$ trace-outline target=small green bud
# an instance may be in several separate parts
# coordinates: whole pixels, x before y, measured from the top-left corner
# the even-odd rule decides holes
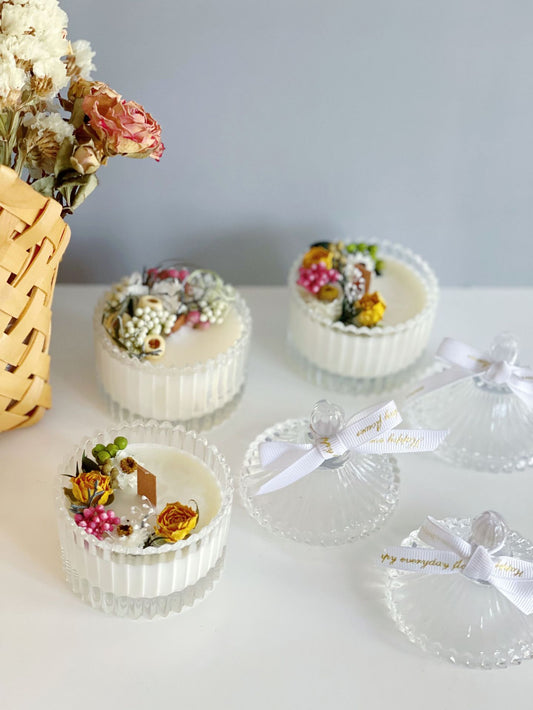
[[[353,243],[346,245],[346,251],[349,253],[355,253],[357,250],[357,245]]]
[[[97,451],[96,458],[99,464],[104,464],[111,456],[108,451],[104,449],[98,452]]]
[[[383,260],[379,259],[376,262],[375,266],[377,275],[381,275],[384,269],[384,267],[385,265]]]
[[[119,450],[124,450],[127,446],[128,442],[127,438],[122,436],[117,436],[114,441],[114,445],[118,447]]]
[[[119,448],[115,444],[111,443],[107,445],[107,450],[111,457],[115,457],[118,452]]]
[[[369,246],[365,243],[359,243],[357,246],[357,250],[361,252],[363,252],[367,251],[368,247]]]
[[[378,249],[378,245],[374,244],[368,246],[368,251],[370,255],[373,259],[376,259],[377,257]]]
[[[96,444],[92,450],[93,457],[94,455],[95,457],[97,453],[105,449],[105,446],[102,444]]]

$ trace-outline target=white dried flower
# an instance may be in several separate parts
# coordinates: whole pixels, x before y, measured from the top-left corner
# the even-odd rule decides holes
[[[62,60],[54,57],[49,57],[47,58],[36,61],[33,65],[33,74],[37,77],[51,80],[52,86],[50,93],[51,95],[55,94],[68,83],[68,79],[65,65]]]
[[[53,172],[58,152],[63,141],[73,135],[73,126],[62,119],[58,113],[40,113],[35,114],[27,113],[22,120],[22,124],[27,130],[25,134],[23,145],[26,155],[26,164],[32,177],[39,177],[41,172],[49,174]]]
[[[67,15],[59,6],[57,0],[6,0],[0,3],[0,56],[4,78],[3,84],[10,82],[11,90],[21,90],[22,75],[10,76],[6,69],[14,60],[20,72],[24,73],[25,82],[39,98],[45,98],[56,93],[67,84],[66,70],[62,57],[68,53],[68,42],[66,38]]]
[[[151,293],[160,297],[166,309],[172,313],[179,314],[186,311],[186,307],[182,301],[184,290],[184,284],[177,279],[167,279],[156,281],[151,288]]]
[[[353,275],[355,269],[358,264],[362,264],[368,271],[372,272],[375,267],[375,263],[371,256],[358,251],[352,254],[347,255],[346,259],[345,274],[350,277]]]
[[[143,275],[139,272],[134,272],[128,277],[124,277],[118,285],[118,290],[125,295],[134,295],[141,296],[148,293],[148,287],[143,282]]]
[[[26,79],[26,75],[23,69],[19,68],[16,63],[14,55],[6,51],[0,46],[0,95],[3,99],[7,97],[13,92],[19,92],[24,86]]]
[[[65,138],[72,137],[74,130],[73,125],[64,120],[59,113],[53,112],[47,113],[39,112],[35,114],[29,113],[25,114],[22,120],[22,125],[30,129],[35,133],[37,137],[42,137],[46,131],[53,134],[60,145]]]
[[[26,34],[32,34],[40,38],[43,43],[50,42],[56,44],[56,38],[66,43],[65,33],[68,23],[68,16],[59,6],[56,0],[29,0],[24,4],[12,4],[8,2],[3,2],[1,20],[2,33],[8,35],[22,36]]]
[[[74,65],[76,69],[75,74],[86,80],[91,80],[91,74],[96,68],[92,61],[96,53],[92,49],[90,43],[86,40],[79,40],[71,44]]]

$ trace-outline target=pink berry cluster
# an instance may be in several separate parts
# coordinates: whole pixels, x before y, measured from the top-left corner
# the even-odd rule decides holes
[[[189,271],[186,269],[182,269],[178,270],[173,268],[167,269],[158,270],[157,268],[150,268],[147,272],[149,276],[150,276],[155,280],[176,279],[182,282],[186,280],[189,275]]]
[[[121,523],[120,518],[111,510],[106,511],[103,505],[98,505],[85,508],[82,513],[77,513],[74,518],[75,521],[78,526],[85,529],[88,533],[93,534],[97,539],[102,540],[105,533],[110,532]]]
[[[201,317],[202,313],[198,310],[192,310],[187,313],[186,321],[187,325],[196,329],[208,329],[210,325],[210,321],[201,322]]]
[[[299,270],[300,275],[297,283],[302,286],[311,293],[316,294],[320,291],[321,287],[330,283],[334,283],[339,280],[340,274],[337,270],[328,268],[324,262],[317,262],[306,268],[301,266]]]

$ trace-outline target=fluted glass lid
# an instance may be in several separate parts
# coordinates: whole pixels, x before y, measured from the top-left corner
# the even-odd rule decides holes
[[[465,547],[457,560],[427,542],[432,539],[424,532],[424,525],[402,541],[404,569],[395,569],[386,558],[386,597],[390,612],[399,629],[414,643],[424,650],[459,664],[475,668],[502,668],[519,663],[533,657],[533,616],[524,605],[520,606],[521,587],[514,589],[515,597],[503,592],[523,583],[533,568],[533,543],[508,527],[498,513],[486,511],[473,519],[448,518],[434,522],[454,538],[465,542]],[[451,568],[441,572],[436,563],[443,564],[446,559]],[[433,568],[430,574],[418,557]],[[503,581],[502,588],[498,588],[498,578]],[[470,547],[470,555],[463,553]]]
[[[265,430],[250,444],[241,470],[240,491],[245,508],[258,523],[272,532],[299,542],[317,545],[337,545],[355,540],[380,527],[393,511],[398,499],[399,469],[393,456],[378,456],[347,451],[338,455],[332,455],[309,473],[287,486],[258,495],[259,490],[279,475],[280,469],[292,460],[290,451],[278,465],[267,469],[262,464],[259,449],[264,442],[285,442],[293,444],[308,445],[320,439],[331,439],[345,425],[345,415],[340,407],[323,400],[315,405],[310,417],[280,422]]]
[[[501,473],[533,469],[533,371],[520,364],[518,341],[511,333],[499,334],[470,373],[452,362],[441,365],[442,372],[425,380],[427,392],[407,399],[404,406],[404,411],[409,423],[415,426],[449,429],[449,436],[435,454],[457,465],[482,471]],[[435,382],[444,384],[431,390]]]

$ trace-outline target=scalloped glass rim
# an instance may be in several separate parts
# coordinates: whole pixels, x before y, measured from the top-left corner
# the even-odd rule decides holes
[[[294,535],[294,528],[285,529],[272,525],[270,519],[264,516],[260,517],[260,511],[252,505],[254,496],[248,495],[247,486],[248,472],[251,467],[259,464],[258,448],[260,443],[272,438],[276,439],[276,435],[281,428],[289,428],[309,425],[308,418],[294,418],[279,422],[269,427],[259,434],[249,445],[245,454],[239,477],[239,494],[244,507],[252,518],[262,527],[274,534],[300,543],[304,543],[316,546],[335,546],[351,543],[364,537],[379,529],[392,514],[397,506],[399,495],[399,475],[400,471],[396,459],[392,456],[384,456],[379,458],[386,458],[390,466],[391,484],[389,495],[393,496],[386,510],[382,510],[377,517],[367,522],[366,526],[362,524],[352,528],[351,534],[346,535],[347,529],[340,530],[330,538],[324,533],[319,534],[319,538],[311,542],[305,536],[309,537],[310,531],[301,531],[301,535]],[[369,455],[367,458],[376,458]]]
[[[411,643],[421,648],[424,652],[444,658],[455,664],[464,665],[469,668],[498,669],[519,664],[523,661],[533,659],[533,643],[520,642],[521,656],[517,656],[515,647],[505,649],[505,656],[503,658],[504,650],[492,651],[465,651],[461,652],[456,648],[444,645],[436,639],[431,639],[419,630],[408,625],[394,600],[394,581],[400,579],[407,579],[411,576],[421,576],[420,574],[399,570],[389,569],[386,573],[385,591],[386,601],[390,614],[399,631],[405,635]],[[517,549],[526,550],[525,558],[533,560],[533,542],[523,537],[514,530],[509,530],[507,534],[506,543],[501,553],[514,556]],[[459,531],[466,528],[470,529],[472,518],[446,518],[439,521],[451,530]],[[409,547],[429,547],[418,539],[419,529],[415,529],[399,544]],[[524,614],[524,619],[530,619],[533,634],[533,618]],[[480,585],[479,581],[468,580],[474,585]],[[444,576],[443,581],[448,577]]]
[[[248,347],[251,338],[252,322],[251,314],[248,305],[242,296],[237,291],[234,304],[242,322],[242,331],[235,343],[228,349],[205,361],[184,366],[166,366],[163,362],[146,360],[141,360],[128,354],[126,350],[120,349],[110,338],[103,327],[101,322],[103,310],[107,301],[105,292],[98,301],[93,315],[93,324],[96,341],[116,360],[127,367],[136,369],[141,372],[146,369],[171,375],[190,375],[207,371],[214,366],[221,367],[230,362]]]
[[[332,321],[306,306],[299,294],[299,288],[297,284],[297,272],[304,256],[303,252],[293,264],[290,271],[288,284],[291,293],[295,298],[295,302],[299,304],[309,318],[317,323],[350,336],[380,337],[401,332],[411,328],[427,317],[436,309],[439,291],[438,280],[435,273],[426,261],[416,253],[400,244],[394,243],[387,240],[373,240],[366,240],[378,246],[384,258],[390,257],[405,262],[413,262],[418,268],[417,275],[422,281],[426,295],[426,302],[422,310],[410,319],[396,325],[369,328],[365,326],[346,325],[339,321]]]
[[[190,547],[210,534],[220,523],[225,516],[232,503],[234,489],[230,469],[224,457],[214,445],[208,443],[206,439],[194,431],[188,431],[182,426],[173,426],[168,423],[161,423],[153,420],[146,423],[139,421],[122,424],[97,432],[92,436],[85,439],[64,461],[59,470],[56,500],[57,507],[63,520],[86,540],[92,546],[128,556],[145,557],[167,553],[175,553],[183,549]],[[132,432],[132,442],[135,430],[172,433],[186,440],[199,442],[206,448],[206,453],[212,454],[222,468],[226,479],[226,485],[221,491],[221,504],[216,516],[204,527],[197,533],[191,534],[187,539],[159,546],[140,549],[126,548],[118,543],[98,539],[79,528],[70,514],[65,504],[65,495],[63,489],[65,485],[65,474],[75,471],[76,463],[80,462],[83,452],[91,450],[95,444],[102,440],[110,440],[119,435],[124,435],[130,439],[126,432]],[[194,455],[187,452],[190,457]]]

